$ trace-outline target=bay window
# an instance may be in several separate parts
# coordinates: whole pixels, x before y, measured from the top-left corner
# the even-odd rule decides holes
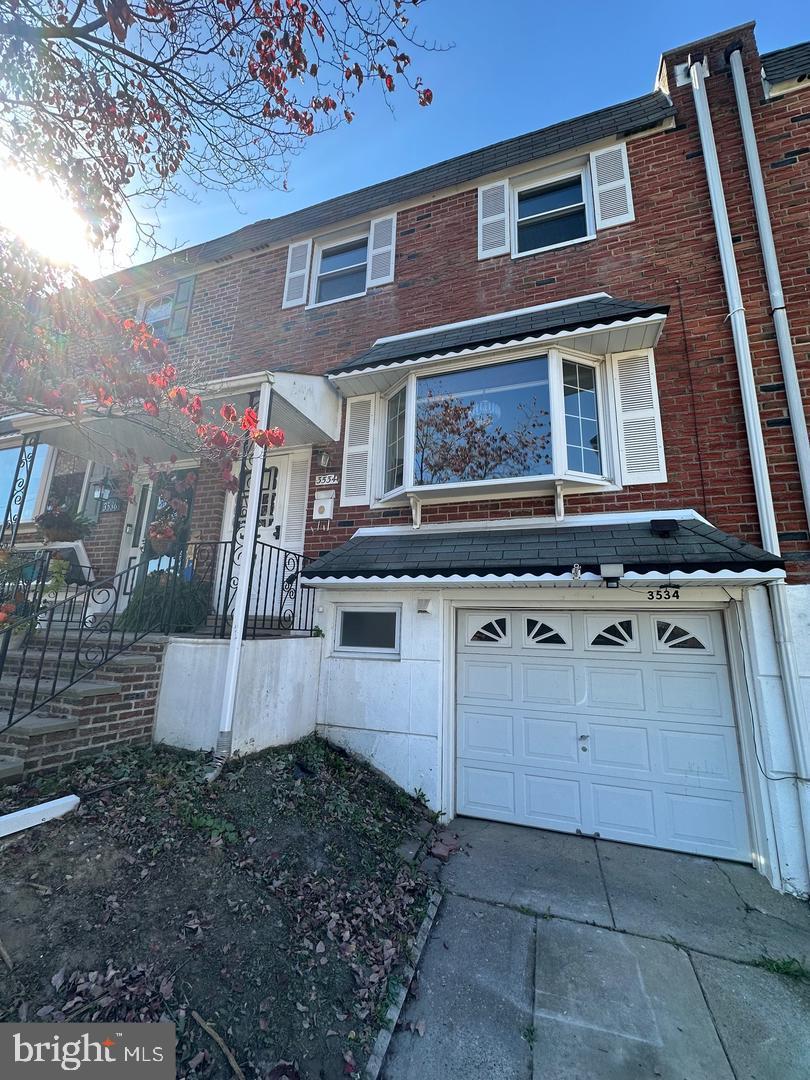
[[[524,487],[534,479],[545,482],[564,478],[603,482],[606,474],[600,431],[603,375],[598,361],[553,349],[534,356],[410,376],[383,402],[381,439],[384,449],[379,488],[384,496],[407,490],[417,495],[448,488],[466,488],[471,495],[477,490]]]

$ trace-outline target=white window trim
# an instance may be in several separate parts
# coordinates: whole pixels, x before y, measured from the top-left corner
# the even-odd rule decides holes
[[[335,621],[332,653],[335,657],[399,660],[401,655],[401,638],[402,604],[353,603],[335,604]],[[347,611],[382,613],[391,613],[395,615],[395,648],[354,647],[340,645],[340,638],[342,626],[342,614]]]
[[[51,487],[57,456],[57,448],[53,446],[48,446],[38,489],[30,519],[20,518],[21,525],[25,521],[31,523],[34,519],[45,511]]]
[[[491,353],[460,366],[438,363],[408,374],[381,397],[374,437],[375,472],[372,478],[372,493],[378,493],[371,505],[389,502],[407,495],[423,498],[440,495],[450,500],[458,495],[471,498],[495,495],[507,489],[543,485],[550,487],[558,481],[575,483],[581,491],[588,485],[594,490],[618,490],[618,447],[614,446],[615,432],[609,418],[613,404],[610,392],[609,357],[598,357],[565,348],[539,349],[535,346],[529,349],[508,350],[496,357]],[[552,470],[548,473],[431,485],[416,485],[413,478],[416,411],[416,379],[448,371],[454,372],[543,355],[549,357],[549,389],[551,401]],[[563,399],[562,364],[563,359],[592,367],[596,372],[598,425],[602,470],[600,475],[568,470]],[[407,386],[405,425],[404,483],[389,491],[384,490],[385,479],[386,435],[388,402],[403,386]]]
[[[597,236],[594,201],[589,167],[587,162],[581,166],[570,168],[542,177],[524,177],[517,181],[509,180],[511,258],[516,259],[547,251],[555,250],[594,240]],[[518,196],[525,191],[549,186],[578,177],[581,181],[588,234],[575,239],[522,252],[518,250]]]
[[[309,300],[306,306],[305,310],[320,308],[362,297],[366,295],[368,291],[367,285],[363,291],[320,302],[316,301],[318,283],[320,275],[321,261],[324,252],[336,247],[341,247],[365,239],[367,243],[366,264],[366,282],[368,274],[369,248],[371,240],[369,228],[355,234],[339,238],[325,237],[314,240],[310,269]]]

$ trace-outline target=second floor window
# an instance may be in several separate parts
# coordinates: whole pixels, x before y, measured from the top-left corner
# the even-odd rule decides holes
[[[185,335],[187,331],[194,285],[194,278],[187,278],[178,281],[160,292],[146,299],[142,306],[140,317],[151,329],[153,335],[164,342]]]
[[[316,304],[362,295],[366,291],[367,271],[368,237],[363,237],[346,243],[320,249],[317,255],[314,290],[312,302]]]
[[[584,176],[580,174],[555,183],[517,191],[516,247],[518,254],[556,246],[589,236],[591,232],[586,205]]]

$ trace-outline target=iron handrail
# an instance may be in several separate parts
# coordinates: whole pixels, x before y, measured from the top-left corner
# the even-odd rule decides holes
[[[173,553],[147,557],[117,573],[89,583],[67,585],[48,591],[50,553],[37,565],[36,588],[32,588],[25,615],[0,626],[0,709],[6,712],[4,728],[12,726],[56,699],[59,695],[135,645],[150,633],[197,632],[202,626],[216,637],[227,637],[240,567],[233,559],[232,541],[204,542],[187,543]],[[314,590],[300,582],[300,572],[310,559],[299,553],[259,542],[254,548],[244,638],[313,632]]]

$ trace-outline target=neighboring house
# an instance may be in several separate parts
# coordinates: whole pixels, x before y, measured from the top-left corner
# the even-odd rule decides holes
[[[222,237],[110,279],[110,287],[166,337],[178,361],[218,381],[211,393],[241,402],[271,385],[270,421],[287,431],[286,448],[266,454],[246,621],[305,632],[316,624],[323,636],[249,641],[243,648],[241,683],[230,688],[224,641],[174,638],[166,654],[156,737],[187,746],[214,746],[223,691],[237,749],[255,749],[313,729],[362,756],[440,810],[751,862],[778,888],[808,891],[810,843],[810,459],[800,397],[810,384],[810,42],[760,57],[750,23],[663,54],[653,92]],[[97,578],[142,560],[155,492],[145,477],[133,503],[114,502],[84,546]],[[221,562],[247,514],[246,482],[234,499],[201,469],[188,536],[217,568],[216,590],[241,569]],[[63,449],[40,466],[38,498],[64,471],[85,508],[110,486],[103,462],[62,466],[65,452],[80,453],[75,429],[53,424],[40,438]],[[758,225],[735,87],[747,88],[785,304],[779,294],[764,213]]]

